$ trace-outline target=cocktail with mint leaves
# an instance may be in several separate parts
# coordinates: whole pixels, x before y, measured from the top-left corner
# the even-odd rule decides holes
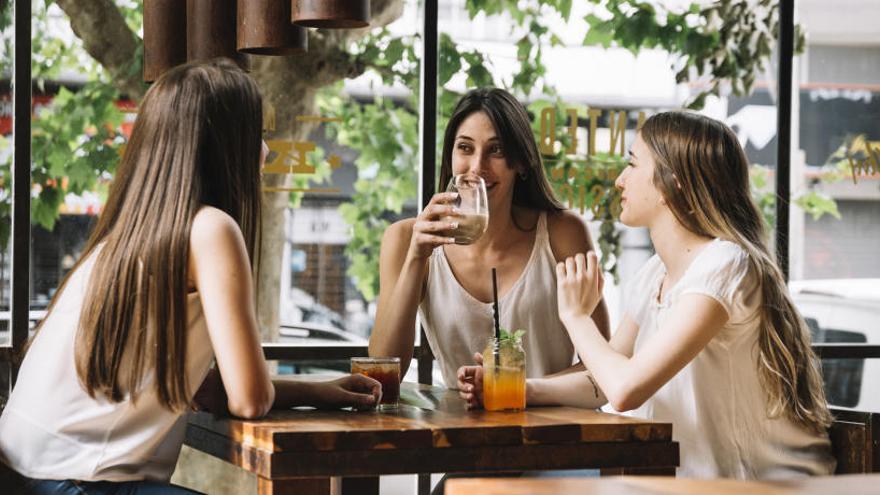
[[[501,328],[500,333],[500,339],[490,338],[483,354],[483,398],[484,408],[489,411],[516,410],[524,410],[526,403],[526,388],[525,355],[522,345],[522,340],[525,330],[517,330],[511,333]]]

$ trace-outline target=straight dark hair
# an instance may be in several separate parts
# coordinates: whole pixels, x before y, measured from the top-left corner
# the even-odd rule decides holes
[[[91,255],[96,255],[78,325],[75,360],[78,377],[91,397],[101,394],[113,402],[136,398],[150,371],[156,373],[153,382],[161,405],[177,411],[188,406],[190,385],[186,382],[187,326],[187,278],[189,239],[193,218],[201,206],[208,205],[224,211],[239,223],[252,264],[258,240],[260,209],[260,182],[259,159],[261,147],[262,99],[255,81],[229,60],[219,59],[205,63],[181,65],[168,71],[154,83],[145,96],[103,210],[79,261],[59,288],[53,307],[71,274]]]
[[[560,211],[564,209],[562,205],[555,197],[543,166],[531,126],[529,116],[522,104],[507,91],[497,88],[479,88],[466,93],[458,102],[446,127],[444,137],[438,190],[442,191],[452,178],[452,151],[457,131],[462,122],[473,113],[484,112],[492,123],[500,142],[510,168],[519,169],[520,175],[514,187],[512,204],[541,211]]]

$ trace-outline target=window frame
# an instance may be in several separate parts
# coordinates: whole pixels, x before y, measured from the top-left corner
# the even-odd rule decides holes
[[[15,0],[14,6],[13,121],[12,240],[11,273],[11,346],[0,347],[0,363],[6,363],[12,370],[10,384],[15,384],[17,361],[25,347],[28,334],[30,271],[30,194],[32,73],[31,52],[31,0]],[[794,40],[794,0],[780,0],[779,97],[777,127],[778,139],[776,185],[777,197],[775,230],[777,259],[784,276],[788,281],[791,136],[792,120],[792,75]],[[424,50],[421,67],[421,110],[419,119],[421,152],[419,203],[423,209],[435,191],[436,171],[438,36],[438,0],[423,0],[422,5],[422,31]],[[342,359],[368,354],[365,345],[299,345],[264,343],[263,348],[266,358],[271,360]],[[820,358],[846,358],[855,359],[880,358],[880,345],[838,344],[813,344],[814,350]],[[415,347],[414,358],[418,360],[419,382],[430,384],[434,359],[422,328],[420,344]]]

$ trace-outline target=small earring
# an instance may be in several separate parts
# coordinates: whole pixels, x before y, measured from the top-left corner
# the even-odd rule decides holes
[[[521,180],[525,181],[526,180],[528,175],[526,171],[522,171],[518,174],[520,179]]]

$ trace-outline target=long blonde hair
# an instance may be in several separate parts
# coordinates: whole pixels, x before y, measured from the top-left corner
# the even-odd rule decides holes
[[[101,215],[78,262],[61,285],[49,309],[50,314],[72,273],[99,248],[88,284],[77,332],[75,363],[79,379],[90,396],[101,395],[114,402],[137,397],[148,371],[155,372],[154,383],[160,404],[175,411],[188,406],[189,395],[186,379],[187,278],[189,236],[194,216],[202,205],[213,206],[230,215],[240,226],[252,261],[257,242],[260,210],[259,160],[261,145],[262,101],[256,82],[229,60],[220,59],[206,63],[182,65],[166,72],[146,93]]]
[[[646,121],[640,131],[642,139],[650,149],[656,164],[653,182],[665,199],[675,217],[686,229],[701,236],[724,239],[736,243],[748,253],[750,269],[759,282],[762,302],[759,312],[760,328],[757,347],[759,376],[768,397],[768,413],[771,418],[784,415],[797,423],[815,431],[822,431],[830,425],[832,418],[828,410],[818,361],[810,346],[811,340],[807,325],[790,298],[784,278],[767,246],[765,224],[750,194],[748,160],[733,131],[723,123],[694,113],[668,112],[654,115]]]

